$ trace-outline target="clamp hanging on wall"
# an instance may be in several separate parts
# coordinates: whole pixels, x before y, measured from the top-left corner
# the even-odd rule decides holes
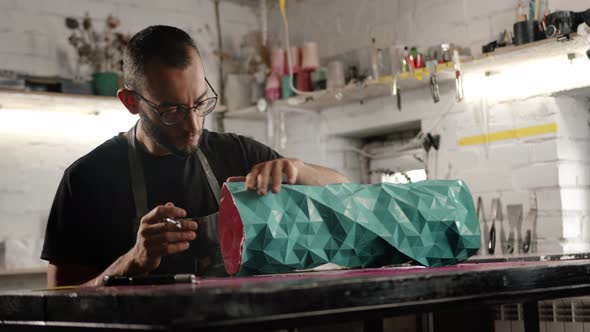
[[[462,101],[464,96],[463,91],[463,79],[460,64],[460,60],[458,50],[454,50],[453,53],[453,60],[455,72],[456,94],[456,98],[458,102]]]
[[[437,151],[438,151],[440,144],[440,135],[433,135],[430,133],[428,133],[423,136],[422,141],[422,145],[425,151],[426,151],[424,163],[425,163],[425,170],[428,178],[430,175],[428,170],[429,166],[429,151],[433,148]],[[437,157],[438,155],[436,153],[435,158],[436,156],[435,163],[435,169],[436,171],[437,163]]]
[[[395,75],[394,76],[392,80],[392,95],[396,97],[397,110],[401,112],[402,107],[401,96],[401,92],[398,86],[398,83],[399,73]]]
[[[436,63],[432,61],[427,61],[426,66],[430,73],[430,82],[431,92],[433,100],[434,103],[438,103],[440,101],[439,86],[437,77],[436,72]]]
[[[429,152],[431,148],[433,148],[438,151],[440,144],[440,136],[439,134],[433,135],[431,133],[427,133],[423,139],[422,144],[427,153]]]

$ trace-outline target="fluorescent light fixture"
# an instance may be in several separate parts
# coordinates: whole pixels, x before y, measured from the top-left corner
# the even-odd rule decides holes
[[[574,89],[590,85],[590,61],[582,57],[577,57],[571,60],[565,54],[548,58],[532,59],[528,61],[515,63],[493,71],[465,71],[464,78],[464,91],[466,101],[476,102],[486,97],[489,103],[511,100],[523,99],[539,95],[546,95],[561,91]]]

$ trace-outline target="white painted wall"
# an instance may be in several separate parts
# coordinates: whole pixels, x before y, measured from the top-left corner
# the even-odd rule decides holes
[[[74,48],[66,41],[70,34],[64,23],[65,17],[72,16],[80,18],[88,12],[96,29],[103,29],[105,19],[111,14],[121,20],[119,31],[132,34],[150,25],[162,24],[175,26],[184,30],[194,38],[204,59],[207,75],[213,85],[218,86],[218,58],[213,54],[217,48],[217,34],[213,0],[175,0],[167,1],[145,0],[57,0],[47,1],[25,0],[1,0],[0,5],[0,69],[8,69],[35,75],[73,77],[77,72],[77,58]],[[229,53],[239,54],[239,44],[243,36],[249,32],[258,29],[258,22],[255,11],[251,8],[238,5],[232,2],[222,2],[220,8],[224,46]]]
[[[304,41],[321,41],[320,53],[322,57],[329,57],[369,47],[373,36],[379,45],[388,46],[395,42],[423,47],[427,47],[446,42],[450,42],[471,48],[475,55],[481,53],[481,46],[495,40],[506,29],[511,30],[516,17],[517,0],[501,0],[492,2],[483,0],[341,0],[335,1],[315,0],[295,1],[287,1],[291,40],[293,44],[300,44]],[[275,46],[282,45],[283,31],[282,19],[275,5],[269,15],[270,34]],[[572,0],[549,0],[549,6],[552,11],[561,10],[588,10],[588,5],[582,1]]]
[[[7,264],[9,268],[28,267],[40,264],[39,258],[40,250],[39,240],[43,237],[46,220],[58,183],[65,168],[74,161],[104,141],[129,128],[136,119],[121,106],[119,112],[110,112],[96,116],[72,112],[48,112],[42,109],[33,109],[29,111],[0,109],[0,213],[0,242],[6,240]],[[214,86],[218,86],[218,59],[214,54],[217,47],[217,38],[213,0],[180,0],[164,1],[142,0],[66,0],[38,1],[34,0],[0,0],[0,68],[33,75],[72,77],[76,74],[76,56],[73,48],[66,42],[69,34],[64,22],[66,16],[82,17],[88,11],[96,27],[103,27],[104,19],[111,13],[122,20],[121,32],[134,33],[150,25],[160,24],[173,25],[186,30],[196,41],[204,60],[208,78]],[[258,21],[254,9],[223,1],[220,8],[225,51],[239,55],[241,39],[247,32],[258,29]]]

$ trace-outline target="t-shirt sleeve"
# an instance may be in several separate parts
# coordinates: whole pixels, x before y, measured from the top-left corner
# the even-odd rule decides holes
[[[84,184],[78,180],[67,170],[66,170],[58,187],[51,209],[48,219],[41,259],[56,263],[65,263],[87,265],[95,265],[98,263],[92,259],[94,249],[92,243],[93,233],[86,222],[90,213],[85,203],[83,190]]]
[[[269,147],[253,139],[243,136],[238,136],[241,142],[244,149],[245,155],[248,165],[248,171],[257,164],[271,160],[283,158],[283,156]]]

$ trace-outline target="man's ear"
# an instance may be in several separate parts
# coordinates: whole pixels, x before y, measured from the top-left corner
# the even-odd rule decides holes
[[[117,92],[117,96],[119,99],[131,114],[136,115],[139,113],[139,107],[138,102],[136,97],[130,90],[126,89],[119,89]]]

